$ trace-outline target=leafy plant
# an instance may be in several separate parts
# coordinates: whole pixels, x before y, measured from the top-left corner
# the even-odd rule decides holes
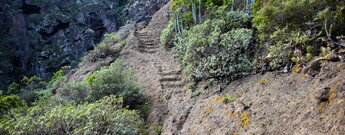
[[[309,61],[313,59],[313,56],[317,56],[320,52],[319,50],[321,46],[329,46],[317,41],[322,37],[328,37],[330,40],[335,39],[336,36],[344,33],[345,27],[343,24],[345,23],[345,12],[343,12],[345,8],[345,1],[334,1],[322,0],[318,1],[314,0],[279,0],[271,1],[257,0],[254,6],[254,20],[253,18],[254,26],[260,31],[259,36],[262,45],[269,45],[268,50],[271,57],[270,65],[271,69],[276,69],[289,64],[291,60],[295,61]],[[292,52],[297,49],[302,50],[303,57],[299,58],[295,57]]]
[[[222,100],[226,103],[232,102],[236,100],[236,97],[233,96],[229,94],[226,94],[221,97],[225,100]]]
[[[171,48],[173,44],[172,42],[175,36],[174,26],[174,22],[172,18],[169,22],[168,26],[165,28],[164,29],[162,32],[161,36],[160,37],[160,41],[162,45],[166,48]]]
[[[249,21],[249,16],[242,12],[230,11],[224,18],[211,20],[207,20],[201,24],[193,26],[190,30],[184,31],[182,35],[176,39],[175,46],[175,52],[182,57],[181,62],[187,73],[190,79],[195,79],[197,80],[211,78],[227,78],[231,80],[241,77],[245,73],[251,70],[251,57],[253,46],[251,46],[253,35],[252,30],[244,28],[244,22]],[[244,15],[237,15],[242,14]]]
[[[20,99],[19,97],[15,95],[11,95],[5,96],[0,94],[0,119],[2,119],[4,115],[8,114],[10,110],[10,109],[19,107],[24,105],[24,104]]]
[[[90,52],[85,56],[83,58],[82,63],[89,62],[96,62],[97,60],[106,58],[110,56],[115,56],[119,53],[120,49],[115,48],[111,47],[114,46],[116,44],[120,46],[119,48],[121,48],[126,44],[126,40],[119,37],[118,33],[114,32],[114,33],[105,34],[104,37],[104,38],[101,43],[99,43],[95,49]]]
[[[158,124],[155,126],[155,130],[157,134],[161,134],[162,133],[163,125],[162,124]]]
[[[126,103],[134,102],[135,101],[141,97],[141,89],[137,83],[136,84],[137,79],[133,76],[132,71],[128,69],[123,66],[123,61],[121,60],[117,60],[108,67],[103,68],[100,70],[94,73],[94,78],[91,83],[91,92],[89,98],[91,101],[95,101],[105,96],[114,94],[124,98]]]
[[[8,132],[10,134],[27,134],[31,135],[40,134],[86,134],[84,135],[93,134],[117,134],[121,135],[130,134],[139,134],[139,128],[142,123],[139,116],[137,111],[129,110],[123,107],[123,100],[114,96],[108,96],[110,97],[105,97],[95,103],[75,105],[62,105],[46,107],[43,108],[39,106],[32,107],[28,109],[26,113],[18,113],[14,114],[17,119],[6,119],[0,122],[0,130]]]

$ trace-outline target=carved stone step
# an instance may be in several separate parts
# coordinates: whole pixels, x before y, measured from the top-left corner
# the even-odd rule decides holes
[[[142,34],[136,33],[138,34],[134,34],[138,37],[148,37],[148,35],[146,34]]]
[[[181,79],[180,78],[175,76],[176,77],[164,78],[159,79],[159,81],[164,82],[172,82],[181,81]]]
[[[155,49],[159,48],[159,46],[145,45],[139,45],[138,47],[141,49]]]
[[[139,49],[139,52],[144,53],[146,53],[153,54],[157,52],[157,50],[149,50],[143,49]]]
[[[166,88],[178,88],[183,87],[183,84],[162,84],[163,89]]]
[[[152,43],[142,43],[142,45],[150,46],[154,46],[156,44]]]
[[[145,42],[143,43],[148,42],[154,42],[154,40],[150,39],[139,39],[139,42]]]
[[[137,31],[134,33],[139,34],[148,34],[148,32],[141,32]]]
[[[171,72],[162,72],[158,74],[162,76],[176,75],[180,75],[182,73],[179,71],[173,71]]]

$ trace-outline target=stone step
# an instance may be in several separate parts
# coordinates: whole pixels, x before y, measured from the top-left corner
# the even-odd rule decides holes
[[[150,39],[139,39],[139,42],[154,42],[154,40]]]
[[[179,83],[181,84],[162,84],[162,88],[164,89],[165,88],[178,88],[183,87],[183,84]]]
[[[181,81],[181,79],[177,76],[174,77],[164,78],[159,79],[160,82],[172,82]]]
[[[179,71],[173,71],[169,72],[160,72],[159,75],[164,76],[176,75],[180,75],[182,73]]]
[[[144,53],[146,53],[153,54],[157,52],[157,50],[149,50],[143,49],[139,49],[139,52]]]
[[[141,49],[155,49],[159,48],[159,46],[145,45],[139,45],[138,47]]]
[[[145,35],[138,35],[136,36],[137,38],[142,40],[149,39],[149,36]]]
[[[142,44],[140,45],[147,46],[157,46],[154,44]]]
[[[151,45],[156,43],[153,42],[143,42],[139,41],[140,44],[144,44]]]
[[[139,41],[140,44],[144,44],[151,45],[156,43],[153,42],[141,42]]]
[[[141,32],[139,31],[135,31],[135,33],[149,33],[146,31]]]
[[[148,36],[148,34],[135,33],[137,34],[134,35],[139,36]]]

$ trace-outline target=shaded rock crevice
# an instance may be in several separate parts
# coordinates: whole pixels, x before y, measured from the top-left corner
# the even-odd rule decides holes
[[[21,9],[23,14],[26,15],[37,14],[41,14],[41,8],[39,6],[35,5],[31,5],[26,3],[25,0],[22,0],[22,6],[19,8]]]
[[[70,26],[70,22],[63,22],[59,20],[56,20],[57,24],[55,27],[54,25],[51,32],[45,31],[40,31],[40,33],[43,39],[47,40],[49,38],[54,35],[61,30],[66,29]]]

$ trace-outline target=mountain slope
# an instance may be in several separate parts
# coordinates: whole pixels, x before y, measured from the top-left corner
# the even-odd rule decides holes
[[[127,40],[127,45],[121,53],[120,57],[124,59],[127,66],[133,68],[134,72],[145,89],[145,93],[151,103],[150,115],[148,119],[150,124],[150,133],[155,134],[155,127],[163,124],[163,129],[162,134],[170,135],[171,134],[215,134],[219,135],[238,134],[340,134],[345,131],[344,106],[344,92],[345,88],[344,83],[344,63],[325,63],[320,73],[314,78],[308,77],[295,73],[291,73],[283,74],[279,72],[270,72],[263,75],[258,74],[249,76],[243,79],[235,81],[230,84],[222,91],[218,86],[204,87],[200,87],[203,89],[200,96],[192,96],[194,92],[183,85],[186,81],[177,60],[171,52],[165,51],[159,43],[159,37],[162,30],[167,24],[168,20],[170,2],[155,14],[147,27],[137,32],[131,34]]]

